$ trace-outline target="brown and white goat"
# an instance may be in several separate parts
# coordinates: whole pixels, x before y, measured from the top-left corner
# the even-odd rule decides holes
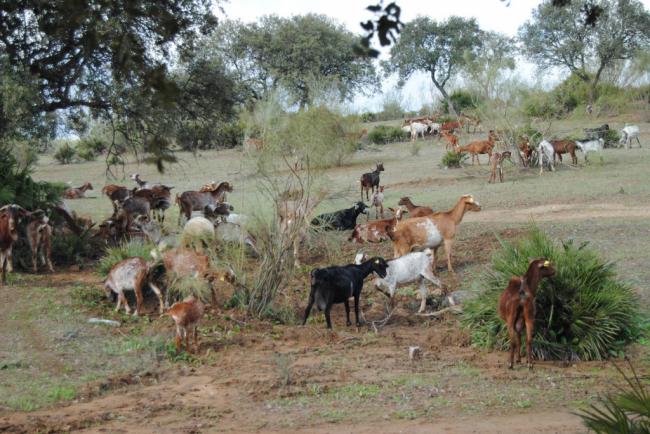
[[[507,159],[511,161],[511,151],[505,151],[501,153],[497,152],[492,154],[490,158],[491,172],[488,183],[496,182],[496,176],[498,172],[500,182],[503,183],[503,161]]]
[[[10,204],[0,208],[0,267],[2,271],[2,283],[6,285],[6,272],[13,272],[12,253],[13,245],[18,239],[18,234],[17,227],[20,218],[27,217],[31,214],[26,210],[18,205]]]
[[[33,272],[37,273],[38,268],[37,261],[38,254],[40,249],[40,257],[43,264],[47,265],[49,272],[55,272],[51,260],[51,246],[52,228],[49,223],[49,219],[42,210],[37,210],[31,213],[30,220],[27,226],[27,237],[31,252]]]
[[[388,234],[393,241],[394,259],[409,253],[415,246],[421,249],[428,248],[433,249],[432,265],[434,270],[436,265],[436,256],[438,248],[444,243],[447,259],[448,271],[453,272],[451,261],[451,252],[453,241],[458,227],[466,211],[480,211],[481,207],[472,195],[463,195],[451,210],[444,212],[438,212],[423,217],[411,218],[398,223],[395,230],[388,229]]]
[[[212,191],[201,192],[199,191],[185,191],[178,197],[177,202],[179,204],[180,210],[178,223],[180,226],[182,215],[188,220],[191,218],[192,211],[203,211],[206,205],[210,205],[218,203],[225,202],[226,198],[226,192],[233,192],[233,186],[227,182],[222,182]]]
[[[116,311],[118,311],[122,303],[127,314],[130,314],[130,309],[123,291],[130,290],[135,292],[136,302],[136,310],[134,315],[140,315],[143,299],[144,301],[143,292],[144,287],[147,283],[157,296],[160,304],[160,313],[163,314],[163,298],[162,293],[158,287],[151,281],[151,273],[154,263],[149,263],[140,257],[131,257],[123,260],[114,265],[109,272],[107,278],[104,283],[104,289],[108,297],[113,293],[117,295],[117,302]]]
[[[75,199],[84,198],[86,190],[93,190],[93,185],[89,182],[85,182],[83,185],[77,188],[68,188],[63,192],[63,197],[67,199]]]
[[[384,197],[384,186],[380,186],[377,191],[373,193],[371,204],[375,209],[376,219],[380,219],[379,214],[383,220],[384,216],[384,209],[383,205]],[[369,218],[369,213],[368,211],[367,218]]]
[[[383,163],[376,163],[376,168],[374,171],[363,174],[360,179],[361,191],[361,200],[363,200],[363,194],[365,190],[366,196],[366,200],[370,201],[369,200],[369,192],[374,193],[375,189],[378,189],[380,181],[380,172],[384,171]]]
[[[535,318],[535,299],[538,286],[542,278],[551,277],[555,274],[555,270],[550,261],[543,258],[530,261],[528,269],[523,276],[513,276],[500,298],[498,307],[499,315],[506,323],[510,338],[510,349],[509,368],[513,369],[515,352],[517,356],[517,363],[521,362],[521,333],[525,324],[526,330],[526,340],[527,362],[528,368],[532,370],[532,346]]]
[[[177,354],[181,351],[183,339],[185,342],[185,349],[187,353],[191,353],[190,342],[190,332],[192,333],[196,352],[198,352],[198,336],[197,329],[199,321],[203,317],[205,309],[203,303],[193,297],[189,297],[182,301],[174,303],[164,314],[170,316],[174,321],[176,325],[176,350]]]
[[[419,206],[412,203],[410,197],[403,197],[399,200],[398,205],[405,206],[409,214],[409,218],[421,217],[435,213],[431,208],[423,206]]]
[[[478,160],[478,165],[480,165],[480,161],[479,154],[487,154],[490,158],[494,147],[495,141],[495,136],[493,131],[491,130],[488,135],[488,139],[471,142],[463,146],[456,146],[456,152],[459,153],[466,152],[472,155],[472,165],[474,165],[474,159]]]
[[[395,210],[393,208],[389,208],[394,214],[394,218],[373,221],[362,224],[358,224],[353,230],[348,240],[354,243],[365,243],[363,242],[378,243],[390,239],[387,232],[389,227],[394,228],[402,218],[404,212],[402,208]]]

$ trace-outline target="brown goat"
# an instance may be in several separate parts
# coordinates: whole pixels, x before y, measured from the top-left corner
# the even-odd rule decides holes
[[[75,188],[69,188],[64,191],[63,197],[67,199],[75,199],[84,198],[86,190],[93,190],[93,185],[89,182],[85,182],[81,187]]]
[[[445,131],[451,133],[455,131],[460,131],[462,130],[463,122],[461,121],[450,121],[448,122],[444,122],[441,126],[441,131]]]
[[[364,190],[366,193],[366,200],[370,201],[369,200],[369,192],[374,193],[376,188],[378,189],[380,181],[380,172],[385,170],[384,169],[383,163],[377,163],[374,171],[363,174],[360,179],[361,191],[361,200],[363,200],[363,196]]]
[[[474,159],[478,160],[478,165],[480,165],[480,161],[479,154],[486,154],[491,157],[494,146],[495,136],[492,130],[489,134],[487,140],[483,140],[471,142],[466,145],[462,146],[456,147],[456,153],[466,152],[471,154],[472,158],[472,165],[474,165]]]
[[[522,277],[512,276],[508,285],[500,297],[498,309],[499,315],[506,323],[510,338],[510,351],[509,368],[513,369],[515,352],[517,356],[517,362],[521,363],[521,333],[525,323],[526,331],[526,340],[527,362],[528,368],[532,370],[532,346],[535,318],[535,299],[538,286],[543,277],[552,277],[556,272],[549,260],[543,258],[530,261],[528,269]]]
[[[511,161],[511,151],[505,151],[501,153],[497,152],[492,154],[490,158],[491,172],[488,183],[496,182],[496,176],[498,172],[500,182],[503,183],[503,161],[507,159]]]
[[[454,149],[457,147],[458,143],[458,137],[455,135],[446,131],[442,131],[440,135],[440,137],[445,139],[447,143],[446,144],[445,149],[450,149],[448,148]]]
[[[30,221],[27,225],[27,237],[31,252],[33,272],[36,273],[38,268],[37,261],[38,254],[40,249],[42,264],[47,265],[49,272],[55,272],[51,260],[51,246],[52,228],[49,223],[49,219],[42,210],[37,210],[31,213]]]
[[[378,243],[390,239],[387,232],[389,227],[394,228],[402,218],[404,212],[402,208],[395,210],[393,208],[389,208],[394,214],[394,218],[373,221],[363,224],[358,224],[353,230],[348,240],[354,243],[361,243],[365,242]]]
[[[20,218],[30,216],[29,212],[20,206],[13,204],[9,204],[0,208],[0,267],[2,271],[2,283],[6,285],[6,273],[13,272],[12,250],[14,242],[18,241],[18,235],[17,226]]]
[[[444,212],[438,212],[422,217],[412,218],[399,222],[395,230],[388,229],[388,234],[393,242],[394,258],[398,258],[410,252],[416,247],[420,249],[429,248],[433,249],[432,265],[434,270],[436,265],[436,256],[438,248],[444,243],[447,259],[448,271],[453,272],[451,261],[451,249],[458,225],[460,224],[466,211],[480,211],[481,207],[472,195],[463,195],[451,210]]]
[[[203,316],[205,309],[203,304],[198,300],[193,297],[189,297],[182,301],[174,303],[164,314],[170,316],[174,321],[176,325],[176,350],[177,354],[181,351],[183,339],[185,340],[185,346],[186,352],[191,353],[190,342],[190,332],[192,333],[194,341],[195,349],[198,353],[198,336],[197,329],[198,323]]]
[[[181,217],[184,215],[188,221],[191,217],[192,211],[203,211],[207,205],[224,202],[226,199],[226,192],[233,192],[233,186],[227,182],[222,182],[212,191],[205,192],[193,191],[184,191],[177,200],[179,204],[180,210],[178,224],[181,225]]]
[[[573,165],[577,165],[578,161],[577,162],[576,149],[577,146],[574,140],[554,140],[550,142],[554,150],[553,159],[554,163],[556,155],[562,163],[562,154],[567,153],[571,155]]]
[[[398,205],[405,206],[408,211],[410,218],[421,217],[435,213],[431,208],[423,206],[419,206],[412,203],[410,197],[403,197],[399,200]]]
[[[522,136],[518,142],[517,146],[520,151],[522,158],[522,162],[524,167],[528,167],[530,164],[533,152],[533,147],[530,146],[530,143],[527,137]]]

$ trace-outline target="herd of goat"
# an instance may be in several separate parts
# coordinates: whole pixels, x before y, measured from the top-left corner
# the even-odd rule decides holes
[[[419,312],[425,311],[428,282],[444,291],[444,285],[435,273],[438,249],[444,247],[448,271],[453,274],[452,257],[453,242],[466,212],[479,212],[482,205],[471,195],[462,195],[449,211],[435,211],[430,207],[414,204],[409,197],[401,197],[390,218],[384,218],[384,189],[379,179],[385,168],[380,162],[373,171],[363,174],[360,179],[361,200],[349,208],[311,217],[322,197],[298,197],[290,192],[283,193],[277,204],[278,230],[288,230],[300,223],[324,230],[351,231],[347,241],[358,243],[392,242],[394,259],[388,260],[359,253],[352,264],[312,269],[311,287],[303,321],[305,325],[314,304],[324,312],[328,330],[332,328],[330,313],[333,304],[342,303],[345,307],[347,325],[351,325],[349,299],[354,298],[355,320],[359,327],[359,300],[365,279],[375,273],[372,286],[392,299],[400,285],[416,283],[421,301]],[[192,297],[169,306],[169,291],[160,288],[154,281],[152,270],[161,261],[168,276],[190,276],[208,281],[212,288],[213,303],[215,299],[215,286],[219,281],[237,285],[237,279],[232,271],[218,271],[202,248],[191,241],[219,238],[223,241],[237,241],[245,243],[254,255],[259,255],[254,237],[245,231],[246,216],[235,214],[226,197],[234,188],[229,182],[211,182],[194,191],[186,191],[174,197],[179,210],[179,223],[185,218],[181,246],[169,249],[162,248],[160,229],[165,219],[165,211],[172,206],[172,186],[143,181],[138,174],[133,174],[134,188],[111,184],[103,187],[101,192],[111,200],[113,214],[99,225],[95,234],[114,244],[139,235],[154,240],[159,245],[151,252],[152,262],[136,256],[124,259],[111,268],[104,283],[106,295],[116,300],[116,312],[122,307],[128,313],[132,312],[124,293],[133,290],[136,300],[135,315],[141,314],[145,287],[149,287],[159,298],[159,312],[173,318],[177,326],[176,343],[179,352],[184,339],[186,351],[190,351],[189,339],[192,334],[197,345],[196,327],[204,312],[203,303]],[[499,314],[507,324],[511,339],[510,368],[516,355],[520,362],[521,332],[525,325],[527,342],[531,341],[533,332],[535,291],[541,279],[554,275],[553,264],[544,258],[532,260],[526,275],[512,278],[499,301]],[[50,272],[54,271],[50,256],[52,231],[49,219],[41,209],[31,212],[16,205],[5,205],[0,210],[0,262],[4,284],[7,272],[12,272],[12,246],[18,239],[17,225],[20,219],[27,219],[26,233],[32,256],[33,271],[37,271],[38,253]],[[455,131],[463,127],[461,122],[437,124],[428,118],[411,119],[407,126],[413,140],[426,133],[436,134],[457,152],[467,152],[480,163],[479,155],[487,153],[491,167],[490,182],[503,181],[502,162],[512,158],[511,151],[493,152],[495,145],[499,140],[499,132],[490,130],[487,138],[460,146]],[[534,150],[524,136],[518,145],[521,161],[526,166],[531,165],[535,152],[541,171],[546,163],[554,171],[554,159],[568,153],[577,164],[576,149],[586,153],[603,151],[603,137],[591,137],[584,141],[562,140],[552,141],[542,140]],[[62,204],[55,208],[75,232],[92,229],[93,222],[79,217]],[[88,181],[80,187],[67,189],[63,195],[68,199],[82,199],[92,185]],[[622,141],[628,148],[634,138],[640,146],[638,126],[625,126]],[[293,241],[294,260],[298,266],[300,244],[305,231]],[[364,196],[375,210],[375,220],[369,221],[370,209],[364,201]],[[361,214],[368,215],[366,223],[356,223]],[[528,352],[528,367],[532,366],[530,345],[526,345]],[[608,126],[597,128],[596,136]]]

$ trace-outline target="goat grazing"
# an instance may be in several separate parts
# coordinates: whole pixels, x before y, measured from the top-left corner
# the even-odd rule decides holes
[[[136,300],[136,309],[134,315],[140,315],[143,299],[143,291],[145,284],[148,284],[158,297],[160,305],[160,313],[163,314],[163,299],[161,291],[151,280],[150,275],[152,264],[148,264],[142,257],[131,257],[123,260],[114,265],[109,272],[107,278],[104,283],[104,289],[108,297],[113,293],[117,294],[117,302],[116,311],[118,311],[122,303],[127,314],[130,314],[130,309],[123,291],[130,290],[135,292]]]
[[[311,273],[311,289],[308,304],[304,314],[303,325],[305,325],[312,308],[315,303],[319,310],[324,310],[328,330],[332,329],[330,313],[333,304],[343,303],[346,311],[346,325],[351,326],[350,315],[349,298],[353,296],[355,305],[355,317],[357,327],[361,325],[359,318],[359,299],[365,278],[373,272],[377,273],[382,278],[386,276],[387,264],[382,257],[374,257],[358,265],[354,264],[313,269]]]
[[[348,240],[357,243],[369,242],[376,243],[390,239],[387,232],[388,228],[396,226],[397,222],[401,220],[403,213],[402,207],[395,210],[388,208],[394,212],[394,217],[390,219],[385,219],[373,221],[357,225],[354,229]]]
[[[378,189],[380,181],[380,172],[385,170],[384,169],[383,163],[377,163],[374,171],[368,173],[364,173],[360,178],[361,190],[361,200],[363,200],[363,194],[365,189],[366,195],[366,200],[370,201],[369,200],[369,192],[374,193],[375,189]]]
[[[382,219],[384,218],[384,210],[383,206],[384,196],[384,186],[380,186],[378,191],[374,192],[372,198],[371,204],[375,209],[375,218],[378,219],[380,214]],[[369,213],[367,213],[367,217],[369,217]]]
[[[191,217],[192,211],[204,211],[206,205],[210,205],[223,202],[226,200],[226,192],[233,192],[233,186],[227,182],[222,182],[212,191],[205,192],[193,191],[185,191],[177,199],[180,209],[178,224],[180,225],[183,214],[188,221]]]
[[[621,136],[620,143],[625,145],[625,149],[630,149],[631,147],[632,139],[636,139],[639,146],[641,148],[639,137],[639,133],[640,133],[638,125],[626,125],[621,131]]]
[[[326,230],[352,230],[356,225],[356,221],[360,213],[368,214],[368,207],[362,202],[357,202],[353,207],[329,213],[320,214],[312,220],[311,224],[314,226],[321,226]]]
[[[480,161],[479,154],[487,154],[490,159],[491,157],[494,146],[495,136],[493,131],[491,130],[488,135],[488,140],[483,140],[471,142],[466,145],[462,146],[456,146],[456,152],[459,153],[466,152],[471,154],[472,158],[472,165],[474,165],[474,159],[478,160],[478,165],[480,165]]]
[[[6,284],[6,274],[13,272],[13,262],[12,253],[13,245],[18,239],[17,225],[21,217],[29,217],[30,213],[26,210],[18,205],[13,204],[9,204],[0,208],[0,267],[2,271],[2,285]]]
[[[500,298],[498,307],[499,315],[506,323],[510,338],[510,351],[509,368],[512,369],[514,364],[514,357],[516,352],[518,364],[521,360],[521,333],[525,323],[526,331],[526,340],[527,362],[528,368],[532,370],[532,346],[535,318],[535,299],[538,286],[543,277],[552,277],[556,272],[550,261],[542,258],[531,261],[525,274],[521,277],[513,276]]]
[[[490,177],[488,183],[496,182],[496,176],[498,172],[500,182],[503,183],[503,161],[507,159],[511,161],[511,151],[505,151],[501,153],[497,152],[493,153],[491,157],[490,156],[491,172]]]
[[[538,163],[540,167],[540,176],[543,172],[544,164],[544,160],[547,161],[551,171],[554,171],[554,149],[551,143],[543,139],[538,146]]]
[[[30,220],[27,226],[27,237],[31,252],[33,272],[36,273],[38,268],[37,261],[39,250],[42,263],[47,266],[50,272],[55,272],[51,260],[51,248],[52,228],[49,223],[49,219],[42,210],[37,210],[31,213]]]
[[[392,260],[387,261],[388,266],[385,277],[374,279],[373,284],[377,290],[383,292],[382,288],[388,288],[388,294],[383,293],[392,299],[398,286],[414,282],[419,282],[419,294],[421,299],[421,303],[418,312],[424,312],[426,305],[427,289],[424,281],[428,281],[440,288],[442,287],[442,283],[434,274],[432,267],[432,257],[433,253],[430,249],[426,249],[422,252],[413,252]],[[355,258],[355,263],[360,263],[367,258],[363,255],[358,254]]]
[[[199,241],[200,244],[212,242],[215,236],[215,227],[213,223],[205,217],[200,216],[196,216],[189,219],[184,226],[181,237],[181,244],[185,246],[192,245]]]
[[[588,162],[588,152],[597,152],[599,155],[602,163],[603,159],[604,139],[600,138],[586,141],[575,141],[576,145],[584,154],[585,162]]]
[[[466,211],[473,211],[477,212],[481,210],[480,204],[470,195],[463,195],[451,210],[444,212],[438,212],[422,217],[413,218],[400,222],[394,230],[389,227],[388,234],[393,241],[394,257],[398,258],[408,253],[415,247],[433,249],[432,262],[433,271],[436,266],[436,256],[438,248],[444,243],[447,258],[448,272],[454,272],[451,263],[451,249],[458,225],[460,224]]]
[[[187,353],[191,353],[190,344],[190,331],[192,334],[196,352],[199,352],[197,327],[199,320],[203,317],[205,309],[203,303],[193,297],[189,297],[182,301],[174,303],[164,314],[170,316],[174,321],[176,325],[176,349],[177,355],[181,351],[183,339],[185,342],[185,349]]]
[[[410,197],[403,197],[399,200],[398,205],[405,206],[408,211],[410,219],[411,218],[417,217],[421,217],[435,213],[431,208],[423,206],[419,206],[412,203]]]
[[[86,190],[93,190],[93,185],[89,182],[85,182],[83,185],[77,188],[67,188],[63,193],[63,197],[67,199],[77,199],[84,198]]]

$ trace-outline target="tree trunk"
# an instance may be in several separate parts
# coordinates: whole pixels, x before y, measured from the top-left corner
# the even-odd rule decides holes
[[[449,112],[455,116],[457,116],[457,113],[453,104],[448,94],[444,88],[444,86],[438,83],[433,72],[431,72],[431,78],[434,85],[439,91],[447,103]]]

